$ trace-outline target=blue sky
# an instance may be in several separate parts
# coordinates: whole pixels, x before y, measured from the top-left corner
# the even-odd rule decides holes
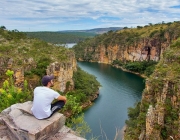
[[[12,30],[16,29],[20,31],[53,31],[72,30],[91,29],[95,28],[116,27],[132,27],[148,25],[150,23],[154,24],[163,22],[168,23],[166,22],[180,21],[180,0],[123,0],[67,0],[69,1],[61,0],[0,0],[0,26],[5,26],[8,30]]]

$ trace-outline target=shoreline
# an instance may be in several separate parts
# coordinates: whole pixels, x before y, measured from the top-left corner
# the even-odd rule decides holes
[[[148,79],[148,77],[142,74],[135,72],[127,70],[121,67],[122,66],[113,65],[109,64],[112,66],[122,70],[126,72],[132,73],[146,79],[147,77]]]
[[[130,71],[121,67],[121,66],[109,64],[110,63],[103,63],[95,61],[86,61],[81,59],[77,59],[77,61],[81,62],[85,62],[96,63],[106,64],[111,65],[111,66],[122,70],[123,71],[127,72],[132,73],[146,79],[147,77],[148,79],[148,77],[142,74],[136,72]]]
[[[125,124],[121,130],[120,129],[120,133],[122,136],[122,140],[124,140],[124,134],[127,127]]]
[[[113,67],[118,68],[116,69],[121,69],[122,71],[132,73],[145,79],[148,78],[148,77],[142,74],[127,70],[120,66],[116,65],[114,65],[106,63],[101,63],[103,64],[107,64],[112,66]],[[119,133],[122,137],[122,140],[124,140],[124,134],[126,130],[127,126],[126,123],[119,132]],[[84,61],[85,62],[95,63],[99,63],[101,62],[91,61]],[[93,105],[92,103],[89,107],[88,105],[87,108],[85,109],[87,109]],[[82,61],[84,60],[78,60],[76,61],[82,62],[84,62]],[[97,96],[96,100],[98,98]],[[91,102],[93,102],[92,100]]]

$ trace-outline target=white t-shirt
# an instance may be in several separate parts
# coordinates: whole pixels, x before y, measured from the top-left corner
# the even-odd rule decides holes
[[[43,87],[43,86],[41,87],[36,87],[34,90],[34,94],[33,105],[31,109],[32,112],[34,116],[38,119],[43,119],[49,117],[51,114],[51,104],[53,100],[58,98],[60,95],[59,93],[47,87]]]

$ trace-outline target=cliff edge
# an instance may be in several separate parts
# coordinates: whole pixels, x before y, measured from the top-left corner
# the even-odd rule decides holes
[[[32,103],[33,102],[29,101],[21,104],[19,103],[15,104],[4,110],[0,113],[0,140],[51,140],[83,140],[85,139],[78,136],[69,128],[64,125],[65,123],[65,118],[64,114],[56,113],[51,117],[47,119],[41,120],[36,119],[32,114],[31,109]]]

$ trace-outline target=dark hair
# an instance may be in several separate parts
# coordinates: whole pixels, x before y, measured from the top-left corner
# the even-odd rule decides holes
[[[42,84],[45,86],[47,86],[48,82],[50,82],[53,78],[54,80],[54,78],[53,74],[52,76],[46,75],[42,78]]]

